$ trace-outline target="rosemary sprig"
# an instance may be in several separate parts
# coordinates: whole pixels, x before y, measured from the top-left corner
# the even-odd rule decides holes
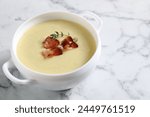
[[[61,33],[61,37],[65,36],[64,35],[62,31]]]
[[[56,31],[54,33],[50,34],[50,38],[51,37],[54,39],[61,37],[63,37],[65,34],[62,32],[58,33],[60,32]],[[70,35],[69,31],[68,34],[65,36],[70,36]]]
[[[50,37],[52,37],[54,39],[58,38],[59,34],[56,30],[55,33],[51,34],[50,33]]]

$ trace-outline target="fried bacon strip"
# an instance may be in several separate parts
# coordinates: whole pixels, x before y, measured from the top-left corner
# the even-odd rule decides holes
[[[43,57],[45,58],[49,58],[54,56],[58,56],[63,54],[62,49],[58,48],[60,47],[56,47],[52,49],[47,49],[43,51],[42,52]]]
[[[47,49],[51,49],[57,47],[58,46],[60,42],[56,39],[53,38],[49,36],[41,43],[43,43],[43,47]]]
[[[44,48],[46,49],[41,52],[43,53],[41,53],[44,58],[49,58],[54,56],[58,56],[63,54],[63,51],[69,50],[74,48],[78,48],[78,44],[75,42],[74,41],[71,36],[67,36],[61,43],[60,41],[49,36],[42,42],[43,49]]]
[[[73,40],[71,36],[67,36],[62,42],[61,44],[64,49],[66,50],[71,49],[79,47],[78,46]]]

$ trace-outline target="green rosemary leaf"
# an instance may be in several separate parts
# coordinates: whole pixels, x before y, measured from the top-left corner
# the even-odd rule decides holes
[[[55,32],[58,37],[59,35],[59,34],[56,30]]]
[[[50,34],[51,37],[55,39],[61,37],[65,36],[63,35],[69,36],[70,36],[70,35],[69,31],[67,35],[62,32],[58,33],[60,32],[56,31],[54,33]],[[76,40],[77,40],[77,39],[76,38]]]
[[[57,35],[55,34],[51,34],[50,36],[55,39],[56,37],[57,39]]]
[[[65,36],[64,35],[61,31],[61,37]]]

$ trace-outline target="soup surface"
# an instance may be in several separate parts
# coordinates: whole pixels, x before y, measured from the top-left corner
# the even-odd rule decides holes
[[[92,35],[83,27],[81,25],[71,22],[63,20],[49,20],[51,21],[46,21],[35,25],[28,29],[22,36],[17,45],[17,55],[22,63],[29,68],[35,71],[44,73],[53,74],[57,74],[69,72],[78,68],[84,64],[91,58],[94,53],[96,49],[96,45]],[[46,38],[51,35],[56,36],[57,32],[58,34],[57,40],[61,41],[59,43],[61,44],[63,39],[64,39],[68,36],[70,36],[78,46],[79,47],[69,49],[67,50],[62,50],[62,54],[54,56],[48,57],[43,56],[42,52],[46,50],[48,50],[43,47],[43,43]]]

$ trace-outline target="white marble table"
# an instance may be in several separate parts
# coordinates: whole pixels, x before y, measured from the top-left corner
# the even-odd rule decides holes
[[[1,99],[150,99],[150,0],[0,0],[0,66],[6,61],[10,58],[9,48],[10,48],[12,37],[15,31],[20,24],[32,16],[43,12],[55,10],[61,10],[73,12],[78,12],[86,10],[92,11],[98,15],[103,19],[104,23],[101,33],[100,32],[102,43],[102,54],[100,59],[99,64],[96,69],[87,79],[77,86],[71,90],[62,92],[54,92],[47,90],[42,89],[31,86],[22,86],[11,83],[4,75],[0,67],[0,100]],[[18,75],[18,71],[14,71],[14,75]]]

